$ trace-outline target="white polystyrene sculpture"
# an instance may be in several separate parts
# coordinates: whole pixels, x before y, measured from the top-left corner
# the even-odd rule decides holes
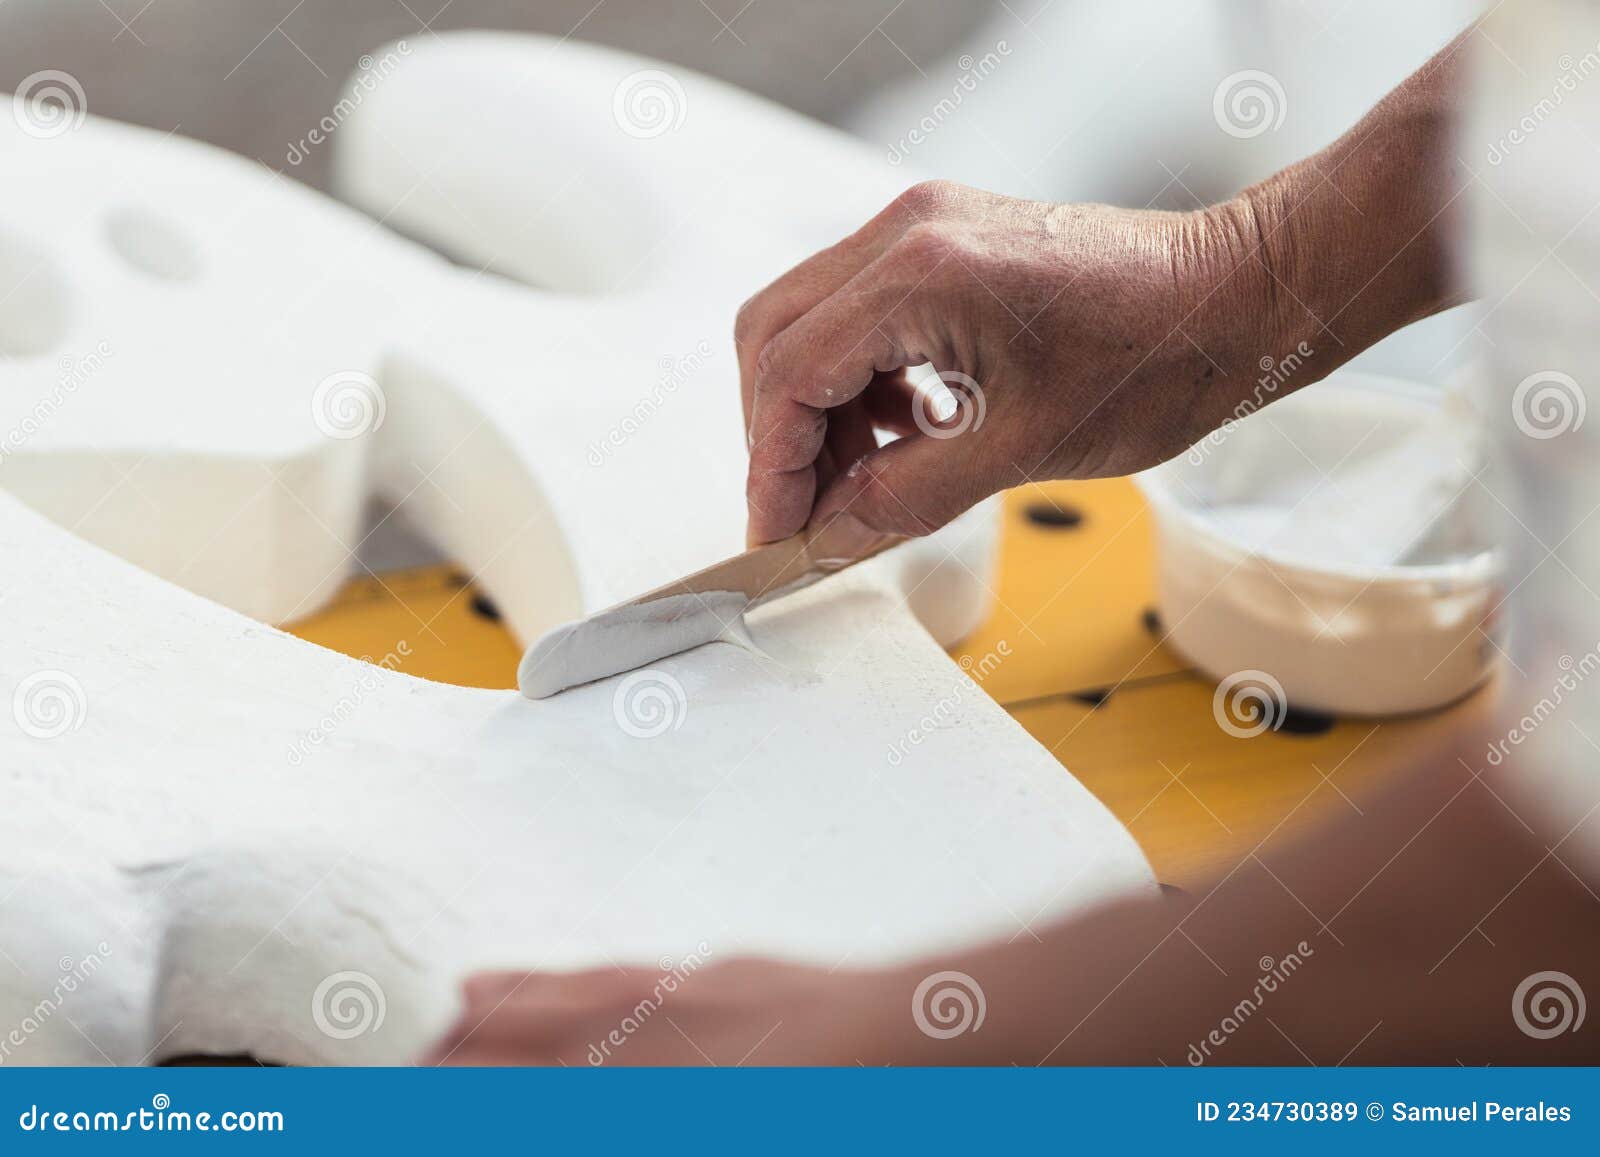
[[[1020,929],[1107,897],[1151,888],[1149,869],[1126,831],[940,651],[984,613],[995,529],[992,508],[752,615],[755,649],[720,642],[548,700],[435,684],[404,674],[404,639],[385,668],[337,655],[266,627],[316,608],[348,573],[367,498],[390,500],[485,585],[522,638],[713,561],[741,545],[743,454],[729,322],[742,296],[891,197],[873,162],[844,138],[706,79],[679,72],[662,91],[680,103],[662,133],[630,111],[628,84],[665,83],[648,60],[534,38],[470,35],[415,46],[336,129],[342,186],[368,217],[216,150],[93,118],[62,134],[0,117],[0,160],[9,176],[0,226],[0,405],[0,675],[14,715],[0,730],[0,1063],[132,1063],[201,1050],[307,1063],[396,1063],[412,1057],[454,1014],[458,977],[481,967],[563,968],[764,953],[827,964],[884,962]],[[397,237],[380,220],[469,261],[464,271]],[[474,271],[490,265],[544,290]]]

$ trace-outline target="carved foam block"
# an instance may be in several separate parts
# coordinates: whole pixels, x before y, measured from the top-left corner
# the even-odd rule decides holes
[[[413,1057],[455,1012],[457,979],[480,967],[565,968],[759,952],[831,965],[887,962],[1023,927],[1152,884],[1145,861],[1120,825],[941,651],[986,610],[995,527],[993,508],[753,614],[754,648],[718,643],[546,700],[435,684],[404,673],[404,639],[381,667],[330,653],[273,628],[322,604],[357,564],[366,501],[383,498],[478,577],[523,640],[739,549],[744,456],[729,326],[738,302],[794,260],[847,231],[904,183],[849,140],[708,80],[607,51],[522,37],[471,35],[411,47],[333,135],[341,186],[364,214],[205,146],[92,118],[61,134],[0,117],[0,347],[0,683],[13,709],[0,730],[0,1063],[132,1063],[201,1050],[307,1063],[393,1063]],[[457,267],[394,234],[424,237],[464,263]]]

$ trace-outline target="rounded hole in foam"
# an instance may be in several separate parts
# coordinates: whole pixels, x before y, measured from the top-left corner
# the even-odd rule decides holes
[[[165,217],[145,207],[131,206],[116,210],[106,221],[105,232],[109,245],[127,263],[144,273],[162,280],[179,282],[192,280],[199,272],[201,263],[197,247],[189,237]]]
[[[0,357],[25,357],[46,353],[57,346],[67,330],[70,318],[70,296],[65,279],[50,253],[0,228]]]

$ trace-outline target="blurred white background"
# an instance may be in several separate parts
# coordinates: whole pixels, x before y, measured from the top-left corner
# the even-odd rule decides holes
[[[458,28],[509,28],[600,42],[706,72],[858,133],[901,161],[907,182],[931,174],[1021,196],[1186,208],[1221,198],[1332,140],[1479,12],[1478,0],[735,0],[5,0],[0,3],[0,88],[13,89],[40,68],[66,70],[83,84],[89,111],[217,143],[319,187],[326,186],[328,149],[290,167],[285,154],[336,102],[362,54],[396,38],[420,39]],[[1363,366],[1436,381],[1462,353],[1470,323],[1461,310],[1404,332],[1363,358]],[[1266,73],[1267,126],[1233,135],[1221,128],[1212,104],[1226,78]]]

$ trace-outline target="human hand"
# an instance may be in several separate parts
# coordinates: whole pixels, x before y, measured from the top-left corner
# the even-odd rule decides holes
[[[1031,480],[1127,474],[1170,458],[1214,427],[1259,377],[1258,362],[1290,339],[1274,309],[1270,275],[1259,256],[1261,227],[1247,198],[1190,214],[1015,200],[943,181],[915,185],[853,236],[803,262],[746,303],[735,326],[750,457],[747,491],[751,543],[774,540],[846,513],[871,532],[918,535],[933,531],[992,492]],[[960,407],[942,423],[907,379],[906,369],[931,361]],[[879,450],[874,426],[902,435]]]
[[[1270,867],[1253,855],[1184,894],[1128,897],[1007,939],[949,951],[881,971],[835,971],[752,959],[670,973],[629,967],[573,973],[485,973],[467,980],[463,1015],[421,1061],[434,1065],[1175,1064],[1182,1063],[1281,1064],[1356,1054],[1361,1063],[1445,1064],[1463,1057],[1498,1063],[1595,1063],[1594,1034],[1529,1034],[1504,1001],[1523,979],[1551,966],[1576,973],[1600,951],[1592,885],[1565,865],[1551,865],[1549,837],[1531,830],[1514,810],[1537,767],[1527,763],[1477,768],[1446,755],[1351,789],[1361,803],[1307,836],[1275,842]],[[1294,977],[1271,991],[1271,1015],[1245,1018],[1221,1041],[1213,1031],[1250,989],[1248,979],[1293,951]],[[1490,906],[1501,934],[1492,952],[1458,952]],[[1463,739],[1460,752],[1482,751]]]
[[[886,1009],[875,974],[835,972],[754,959],[707,967],[702,971],[613,968],[566,974],[501,972],[471,976],[463,987],[465,1008],[457,1023],[420,1063],[439,1065],[631,1065],[850,1064],[894,1036],[871,1027]]]

